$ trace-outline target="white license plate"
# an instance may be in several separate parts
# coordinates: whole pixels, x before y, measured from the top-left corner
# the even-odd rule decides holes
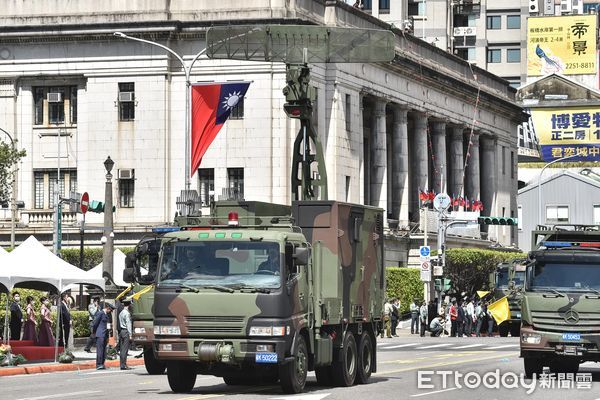
[[[278,362],[278,358],[277,353],[259,353],[255,354],[255,362],[258,363],[276,363]]]

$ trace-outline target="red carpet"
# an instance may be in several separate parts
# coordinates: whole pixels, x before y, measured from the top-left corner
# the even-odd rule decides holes
[[[35,346],[33,341],[28,340],[26,341],[11,341],[10,344],[11,345],[13,354],[20,354],[24,356],[28,361],[41,360],[54,360],[54,347],[42,346]],[[58,347],[58,355],[64,351],[64,347]]]

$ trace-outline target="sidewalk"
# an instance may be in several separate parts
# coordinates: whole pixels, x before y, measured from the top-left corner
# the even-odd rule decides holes
[[[72,371],[95,369],[96,352],[88,353],[84,352],[82,347],[71,351],[75,357],[73,363],[67,364],[50,361],[48,362],[35,362],[27,363],[14,367],[0,367],[0,376],[8,376],[44,373]],[[131,367],[144,365],[144,358],[133,358],[140,353],[140,350],[130,350],[130,355],[127,360],[127,365]],[[104,365],[108,368],[119,368],[120,362],[118,358],[114,360],[107,360]]]

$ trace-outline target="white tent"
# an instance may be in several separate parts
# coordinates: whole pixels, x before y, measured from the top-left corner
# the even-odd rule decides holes
[[[113,254],[113,280],[117,286],[127,287],[129,285],[123,281],[123,272],[125,268],[125,260],[126,256],[120,249],[116,249]],[[102,279],[103,267],[103,263],[101,262],[93,268],[87,271],[86,274],[90,279]],[[65,290],[78,288],[77,285],[69,285]]]
[[[8,256],[9,253],[7,251],[0,247],[0,285],[2,285],[6,287],[7,288],[11,287],[10,282],[10,278],[9,276],[5,276],[6,274],[4,273],[5,265],[4,259]]]

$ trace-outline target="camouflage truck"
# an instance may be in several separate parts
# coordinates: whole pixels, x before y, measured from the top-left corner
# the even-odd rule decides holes
[[[490,274],[490,286],[494,298],[497,299],[507,296],[510,309],[510,319],[504,322],[498,326],[498,331],[500,336],[505,337],[510,333],[512,337],[519,337],[521,321],[521,304],[522,290],[525,278],[525,260],[516,260],[510,263],[504,262],[497,265],[494,273]]]
[[[247,384],[279,381],[285,393],[297,393],[303,391],[308,370],[315,370],[319,384],[347,386],[367,382],[372,372],[376,371],[376,336],[381,327],[384,301],[383,220],[381,209],[332,201],[300,201],[292,203],[291,212],[277,212],[270,216],[257,216],[247,210],[249,202],[221,205],[221,216],[228,209],[227,217],[187,217],[187,225],[177,232],[166,233],[161,240],[157,282],[154,294],[154,353],[159,362],[166,362],[169,385],[174,392],[188,392],[193,388],[198,374],[221,376],[227,384]]]
[[[529,254],[522,305],[522,319],[520,349],[520,354],[524,361],[525,376],[530,377],[534,374],[541,374],[543,367],[548,366],[552,372],[577,373],[580,363],[588,361],[600,361],[600,226],[572,225],[559,225],[551,227],[538,226],[532,233],[532,250]]]

